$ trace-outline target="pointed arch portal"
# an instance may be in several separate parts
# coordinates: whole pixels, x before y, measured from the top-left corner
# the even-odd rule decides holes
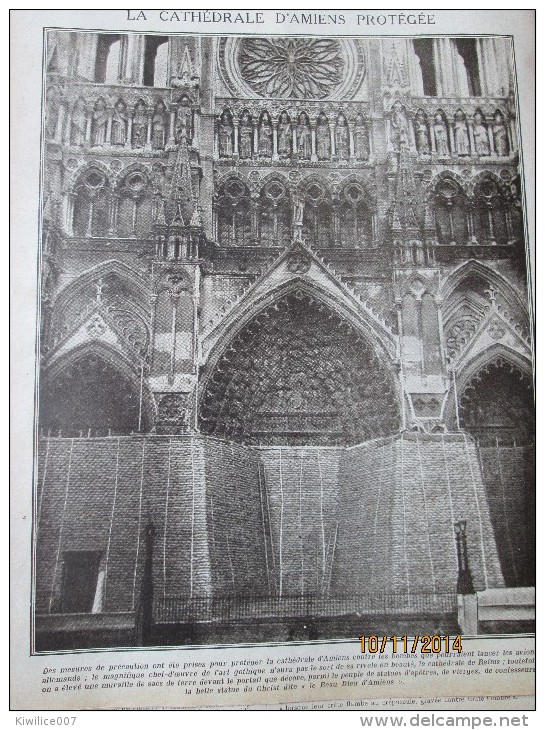
[[[510,446],[514,443],[525,445],[533,443],[535,427],[532,380],[529,375],[523,372],[504,358],[498,356],[495,360],[485,363],[469,380],[465,385],[460,396],[459,410],[460,426],[471,434],[484,446],[502,445]]]
[[[400,426],[399,403],[392,373],[379,358],[371,345],[355,328],[320,301],[303,291],[298,290],[286,294],[247,323],[226,348],[205,382],[200,403],[200,428],[202,432],[248,444],[263,445],[328,445],[351,444],[395,432]]]
[[[536,523],[535,502],[535,416],[531,376],[502,355],[485,363],[466,381],[461,390],[459,402],[460,427],[476,437],[489,508],[504,579],[507,586],[522,586],[535,585],[535,527]]]
[[[76,359],[52,376],[46,375],[40,389],[40,427],[43,431],[60,432],[65,436],[77,436],[81,431],[84,435],[91,431],[92,435],[125,434],[149,429],[149,414],[147,405],[142,406],[138,388],[135,382],[98,353],[87,352]]]

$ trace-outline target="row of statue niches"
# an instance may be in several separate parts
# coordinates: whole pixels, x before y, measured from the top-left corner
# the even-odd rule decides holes
[[[101,98],[90,113],[83,104],[76,103],[70,116],[69,135],[70,146],[102,146],[106,145],[127,146],[137,149],[164,149],[166,145],[178,142],[183,134],[190,140],[193,132],[193,113],[189,106],[180,105],[177,110],[172,109],[168,111],[164,102],[160,101],[150,110],[142,101],[137,103],[132,113],[121,99],[110,109]]]
[[[275,121],[267,111],[262,112],[257,120],[247,111],[242,112],[239,118],[235,120],[229,110],[224,110],[220,116],[218,124],[218,155],[223,158],[237,157],[241,159],[250,159],[256,157],[271,159],[288,159],[294,157],[303,160],[329,160],[333,158],[341,160],[354,159],[364,161],[368,160],[370,155],[369,132],[362,114],[358,113],[351,125],[343,113],[339,113],[332,123],[322,111],[313,124],[306,112],[301,112],[294,121],[284,110]]]
[[[394,151],[400,151],[404,145],[412,147],[412,135],[417,152],[422,155],[435,155],[439,157],[448,157],[455,155],[462,157],[476,156],[480,157],[495,155],[501,157],[506,157],[513,153],[514,146],[510,137],[510,130],[501,111],[496,110],[491,120],[487,120],[482,112],[478,109],[469,118],[461,109],[455,113],[453,119],[449,120],[444,112],[440,110],[435,113],[431,122],[423,109],[417,110],[411,125],[403,108],[394,107],[390,120],[390,141]]]

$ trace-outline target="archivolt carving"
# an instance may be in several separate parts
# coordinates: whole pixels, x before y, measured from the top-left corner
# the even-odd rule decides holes
[[[528,374],[500,354],[482,366],[466,383],[460,396],[459,415],[461,426],[474,434],[480,441],[482,445],[491,445],[495,443],[510,444],[515,440],[519,443],[530,443],[534,438],[534,425],[533,388],[532,381]]]
[[[200,411],[200,427],[204,432],[248,443],[291,444],[303,443],[324,444],[353,443],[395,431],[399,425],[399,410],[392,375],[376,355],[371,345],[360,336],[355,329],[323,304],[302,291],[294,291],[263,311],[247,324],[227,347],[204,386]]]

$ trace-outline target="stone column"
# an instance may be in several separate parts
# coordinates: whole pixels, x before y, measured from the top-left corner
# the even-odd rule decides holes
[[[311,123],[311,161],[316,162],[318,161],[316,150],[316,125]]]
[[[273,153],[272,157],[273,161],[279,160],[278,155],[278,122],[274,120],[272,124],[273,126]]]
[[[493,121],[488,121],[487,119],[487,129],[490,151],[490,155],[493,156],[498,156],[495,150],[493,134],[492,125],[493,125]]]
[[[86,111],[87,113],[87,123],[86,128],[85,141],[86,145],[90,145],[91,141],[92,123],[92,118],[93,112],[92,108],[88,107]]]
[[[439,297],[435,297],[435,301],[437,309],[438,323],[439,336],[439,340],[441,355],[441,360],[443,373],[446,373],[447,363],[447,355],[443,322],[442,307],[443,303],[443,299]]]
[[[202,172],[199,189],[199,196],[198,203],[202,212],[202,223],[204,231],[208,239],[215,240],[215,235],[213,221],[213,199],[214,193],[213,170],[213,157],[210,151],[212,149],[215,129],[215,115],[212,113],[203,113],[200,122],[200,161]]]
[[[412,151],[416,151],[416,141],[415,137],[413,119],[407,118],[407,122],[409,133],[408,135],[409,139],[410,148]]]
[[[113,236],[116,232],[118,212],[120,196],[118,192],[114,192],[111,197],[110,220],[109,231],[109,235]]]
[[[113,114],[113,110],[111,107],[108,111],[108,117],[106,126],[105,145],[111,145],[112,122]]]
[[[234,132],[233,143],[233,154],[238,156],[239,152],[239,128],[238,121],[233,121]]]
[[[438,38],[434,40],[433,49],[433,56],[435,71],[436,84],[437,96],[441,97],[446,95],[443,89],[444,82],[443,78],[442,65],[441,53],[440,44],[441,39]]]
[[[74,235],[73,225],[74,215],[74,205],[76,194],[72,192],[68,192],[64,197],[63,223],[63,227],[69,237]]]
[[[481,96],[486,96],[494,94],[496,84],[491,84],[489,77],[490,76],[489,69],[487,49],[485,45],[488,39],[477,39],[476,43],[476,47],[478,62],[478,66],[481,90]]]
[[[125,67],[124,80],[128,83],[142,83],[142,78],[138,75],[139,59],[140,55],[144,55],[139,53],[141,44],[139,42],[140,36],[129,32],[127,42],[127,54]]]
[[[200,149],[200,140],[201,118],[199,111],[195,111],[193,115],[193,134],[191,144],[194,149]]]
[[[82,33],[78,36],[79,64],[78,73],[84,78],[90,81],[94,81],[98,37],[98,33]]]
[[[431,154],[435,154],[437,150],[436,147],[436,143],[434,129],[434,120],[433,120],[430,125],[430,136]]]
[[[169,116],[169,130],[167,143],[167,147],[175,146],[175,130],[176,108],[174,107],[170,109]]]
[[[515,122],[514,118],[510,118],[506,123],[511,156],[512,155],[518,152],[518,143]]]
[[[372,227],[372,243],[373,247],[377,247],[378,237],[378,223],[377,212],[373,210],[371,219]]]
[[[67,146],[70,146],[71,142],[72,124],[72,112],[70,109],[66,115],[66,123],[64,129],[64,133],[60,142],[63,143]]]
[[[128,117],[127,130],[126,137],[125,148],[129,149],[132,148],[132,138],[133,116],[131,113],[126,116]]]
[[[250,207],[251,215],[251,235],[254,243],[258,241],[259,233],[259,198],[252,196],[251,201]]]
[[[454,122],[447,120],[447,126],[449,143],[450,151],[450,156],[454,156],[456,150],[454,134]]]
[[[58,115],[57,120],[55,131],[55,141],[62,145],[63,137],[63,128],[66,112],[66,106],[63,102],[59,107]]]
[[[331,207],[332,209],[333,236],[333,245],[338,247],[341,243],[340,231],[339,208],[339,200],[334,200]]]
[[[507,208],[505,210],[505,214],[506,224],[508,236],[508,243],[510,244],[514,243],[514,238],[513,225],[511,211]]]
[[[447,38],[442,38],[443,46],[444,62],[449,85],[447,95],[452,96],[460,96],[459,68],[455,60],[456,49],[454,47],[454,40]]]
[[[151,150],[152,124],[153,116],[153,111],[151,110],[149,111],[148,112],[148,117],[147,136],[145,148],[147,152],[148,151]]]
[[[468,240],[469,244],[477,244],[478,242],[475,233],[475,222],[474,215],[475,217],[475,212],[473,207],[469,207],[467,213]]]
[[[86,235],[89,238],[92,234],[92,225],[94,210],[94,201],[95,193],[94,191],[90,193],[89,200],[90,201],[89,208],[89,212],[87,224]]]

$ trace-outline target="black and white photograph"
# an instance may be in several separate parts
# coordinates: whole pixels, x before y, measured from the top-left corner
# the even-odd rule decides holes
[[[534,318],[534,154],[532,132],[531,11],[505,11],[487,25],[491,11],[423,11],[83,11],[16,11],[12,72],[26,83],[17,88],[13,105],[15,259],[12,276],[15,471],[12,489],[12,570],[15,693],[20,707],[60,709],[254,708],[275,709],[380,709],[438,708],[525,709],[534,701],[536,529]]]
[[[363,633],[402,634],[512,633],[534,629],[535,507],[532,339],[512,46],[509,37],[458,37],[196,36],[47,30],[44,98],[40,337],[35,534],[35,651],[108,647],[279,642],[356,637]]]

